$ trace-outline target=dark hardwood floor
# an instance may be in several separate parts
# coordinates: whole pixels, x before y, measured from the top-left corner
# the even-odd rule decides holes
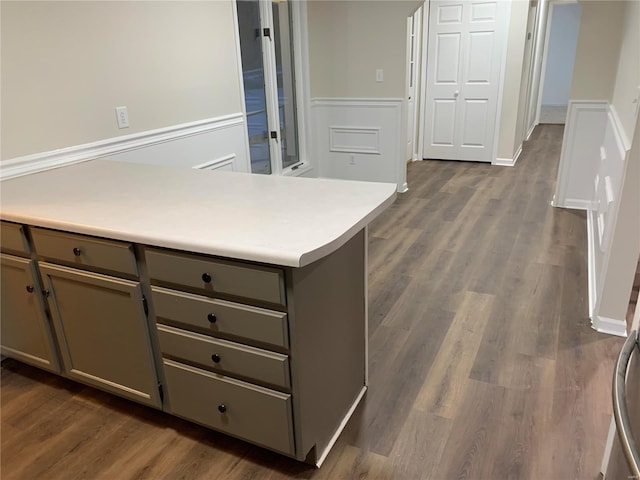
[[[289,478],[354,479],[597,479],[610,419],[610,386],[614,361],[623,341],[591,330],[587,310],[586,218],[583,212],[550,208],[562,138],[562,126],[548,125],[537,128],[515,168],[474,163],[425,161],[409,165],[409,191],[370,226],[370,389],[320,470],[161,413],[9,360],[3,363],[1,381],[1,479],[157,479],[270,479]]]

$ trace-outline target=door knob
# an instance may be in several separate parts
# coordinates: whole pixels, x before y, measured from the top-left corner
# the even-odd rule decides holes
[[[458,98],[459,94],[459,91],[456,90],[453,94],[454,98]]]
[[[33,293],[35,289],[33,285],[28,285],[27,284],[26,289],[28,293]]]

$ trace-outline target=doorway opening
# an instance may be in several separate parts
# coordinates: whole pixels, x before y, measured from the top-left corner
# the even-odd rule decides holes
[[[567,114],[567,109],[570,96],[574,65],[582,6],[578,3],[567,3],[551,2],[549,12],[545,45],[543,57],[543,67],[541,75],[541,94],[538,101],[537,115],[539,124],[564,124]]]

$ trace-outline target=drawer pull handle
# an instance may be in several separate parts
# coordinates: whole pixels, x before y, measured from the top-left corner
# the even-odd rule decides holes
[[[28,293],[33,293],[34,291],[35,290],[33,285],[28,285],[27,284],[26,289]]]
[[[206,283],[211,283],[212,279],[211,275],[208,273],[203,273],[202,276],[202,280]]]
[[[218,411],[221,413],[225,413],[227,410],[227,408],[225,404],[220,404],[218,407]]]
[[[213,313],[209,313],[207,317],[209,322],[212,323],[216,323],[217,319],[215,314]]]
[[[218,363],[222,360],[221,359],[220,355],[216,353],[211,356],[212,361],[217,364]]]
[[[75,247],[74,246],[73,251],[74,256],[78,257],[80,256],[82,252],[81,248],[77,247]]]

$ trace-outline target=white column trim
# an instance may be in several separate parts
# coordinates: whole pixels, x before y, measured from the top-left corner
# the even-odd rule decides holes
[[[627,329],[626,320],[614,319],[598,315],[595,315],[592,320],[592,326],[597,332],[604,333],[622,337],[626,337],[627,335],[626,327]]]
[[[516,152],[512,158],[496,158],[492,165],[501,166],[510,166],[508,167],[515,166],[521,154],[524,146],[520,144]]]

